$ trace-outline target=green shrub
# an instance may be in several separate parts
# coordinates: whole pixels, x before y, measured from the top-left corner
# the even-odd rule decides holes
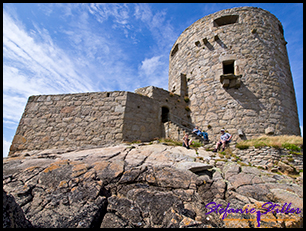
[[[182,141],[174,140],[173,140],[169,138],[162,138],[158,141],[160,141],[160,143],[164,143],[170,146],[182,146]]]
[[[301,148],[294,144],[287,143],[283,143],[282,146],[284,148],[288,149],[289,150],[296,151],[300,151],[301,149]]]
[[[192,145],[190,146],[192,147],[196,147],[194,148],[200,147],[203,145],[201,143],[197,141],[193,141]]]
[[[303,155],[303,153],[299,152],[291,151],[290,149],[289,153],[292,154],[299,155]]]
[[[294,162],[294,159],[292,158],[288,158],[286,159],[290,162]]]
[[[265,142],[261,141],[257,141],[259,142],[255,142],[254,145],[255,148],[258,148],[267,146]]]
[[[236,148],[240,149],[241,150],[250,148],[249,147],[249,145],[245,144],[236,144]]]

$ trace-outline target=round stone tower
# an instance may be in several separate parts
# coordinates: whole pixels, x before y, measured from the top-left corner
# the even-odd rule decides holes
[[[208,132],[213,140],[219,137],[221,127],[225,129],[232,134],[235,140],[253,138],[263,134],[278,135],[300,135],[300,130],[295,95],[286,46],[282,24],[276,17],[267,11],[256,7],[240,7],[220,11],[201,18],[183,31],[171,49],[169,57],[169,91],[189,98],[190,117],[193,124]]]

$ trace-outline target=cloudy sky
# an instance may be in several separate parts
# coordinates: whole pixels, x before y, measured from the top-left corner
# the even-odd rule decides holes
[[[274,14],[283,24],[285,36],[297,99],[300,124],[303,127],[303,4],[288,3],[250,4],[201,3],[197,4],[177,3],[164,4],[160,3],[146,4],[54,4],[4,3],[3,8],[3,156],[7,156],[8,150],[29,96],[43,94],[50,94],[73,93],[120,90],[133,92],[137,88],[151,85],[168,89],[168,59],[171,48],[180,34],[189,26],[197,20],[207,15],[223,9],[244,6],[253,6],[262,8]]]

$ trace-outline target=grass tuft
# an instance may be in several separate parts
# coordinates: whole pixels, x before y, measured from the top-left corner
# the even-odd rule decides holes
[[[264,135],[254,139],[246,140],[240,142],[236,144],[236,147],[240,149],[246,149],[251,146],[253,146],[257,148],[268,146],[276,148],[285,148],[289,150],[296,151],[300,151],[302,146],[303,146],[303,137],[299,136],[293,136],[295,135],[289,136],[290,135],[274,136],[268,136]]]

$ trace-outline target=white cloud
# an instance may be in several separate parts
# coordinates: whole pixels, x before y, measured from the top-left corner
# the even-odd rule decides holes
[[[35,95],[40,93],[41,86],[34,81],[36,79],[28,79],[27,76],[23,75],[20,70],[14,67],[13,67],[5,65],[3,67],[3,77],[4,75],[3,88],[8,94],[11,92],[18,92],[19,95]]]
[[[27,101],[27,97],[19,96],[15,96],[4,93],[3,96],[3,119],[11,120],[14,122],[19,122],[19,118],[20,119],[25,106]]]
[[[4,67],[10,67],[14,66],[19,68],[22,72],[26,71],[32,73],[26,77],[30,78],[32,82],[41,85],[37,88],[43,93],[50,92],[61,92],[61,90],[70,91],[82,91],[91,89],[90,85],[82,83],[82,78],[75,72],[75,68],[73,64],[63,51],[53,45],[48,35],[45,33],[44,43],[42,44],[36,43],[33,38],[28,35],[25,31],[17,27],[17,26],[4,11],[3,45],[5,50],[4,56]],[[4,76],[4,82],[9,79],[5,76]],[[14,60],[9,59],[14,56]]]
[[[34,25],[35,29],[28,32],[22,24],[18,21],[17,16],[13,17],[4,10],[3,13],[3,126],[4,132],[3,149],[3,156],[7,155],[10,144],[9,140],[13,138],[9,134],[15,131],[30,95],[69,93],[75,93],[93,91],[97,88],[92,82],[84,65],[77,64],[84,64],[83,60],[87,60],[83,57],[75,57],[70,55],[56,45],[54,43],[48,31],[44,28]]]
[[[303,126],[300,126],[301,134],[302,138],[303,136]]]
[[[146,58],[143,62],[142,60],[142,66],[141,64],[140,70],[144,72],[147,77],[151,76],[149,75],[154,75],[156,71],[162,64],[160,61],[161,56],[155,56],[149,59]]]
[[[4,137],[3,140],[3,157],[7,157],[8,155],[9,150],[11,143],[12,142],[7,141]]]
[[[65,91],[70,92],[76,92],[92,90],[89,79],[83,81],[87,78],[78,72],[78,68],[73,65],[72,57],[67,56],[59,47],[55,46],[47,30],[45,29],[40,29],[36,26],[36,33],[28,34],[21,24],[14,21],[4,10],[3,15],[3,56],[4,92],[14,93],[22,94],[27,97],[31,94],[36,94],[40,92],[42,94],[53,93],[57,93]]]
[[[154,50],[159,53],[163,53],[164,55],[165,50],[170,50],[173,44],[179,35],[178,32],[174,32],[174,27],[171,25],[170,20],[166,20],[166,11],[164,10],[156,12],[157,13],[153,12],[148,4],[136,4],[135,7],[134,17],[138,20],[141,20],[142,24],[151,32],[152,36],[157,43],[155,47],[154,45]]]
[[[139,67],[139,74],[143,79],[142,83],[148,85],[160,87],[166,89],[167,89],[168,79],[168,62],[167,64],[168,58],[163,55],[158,55],[160,56],[154,56],[151,58],[147,58],[143,61]]]
[[[94,15],[100,23],[102,23],[110,17],[112,16],[114,18],[114,22],[117,23],[124,25],[128,23],[129,15],[129,9],[127,5],[128,4],[119,4],[113,3],[115,4],[99,3],[91,3],[88,8],[90,13]]]
[[[138,4],[136,5],[135,6],[135,11],[134,15],[136,19],[140,19],[142,21],[146,23],[148,23],[150,22],[153,15],[151,10],[148,4]]]

